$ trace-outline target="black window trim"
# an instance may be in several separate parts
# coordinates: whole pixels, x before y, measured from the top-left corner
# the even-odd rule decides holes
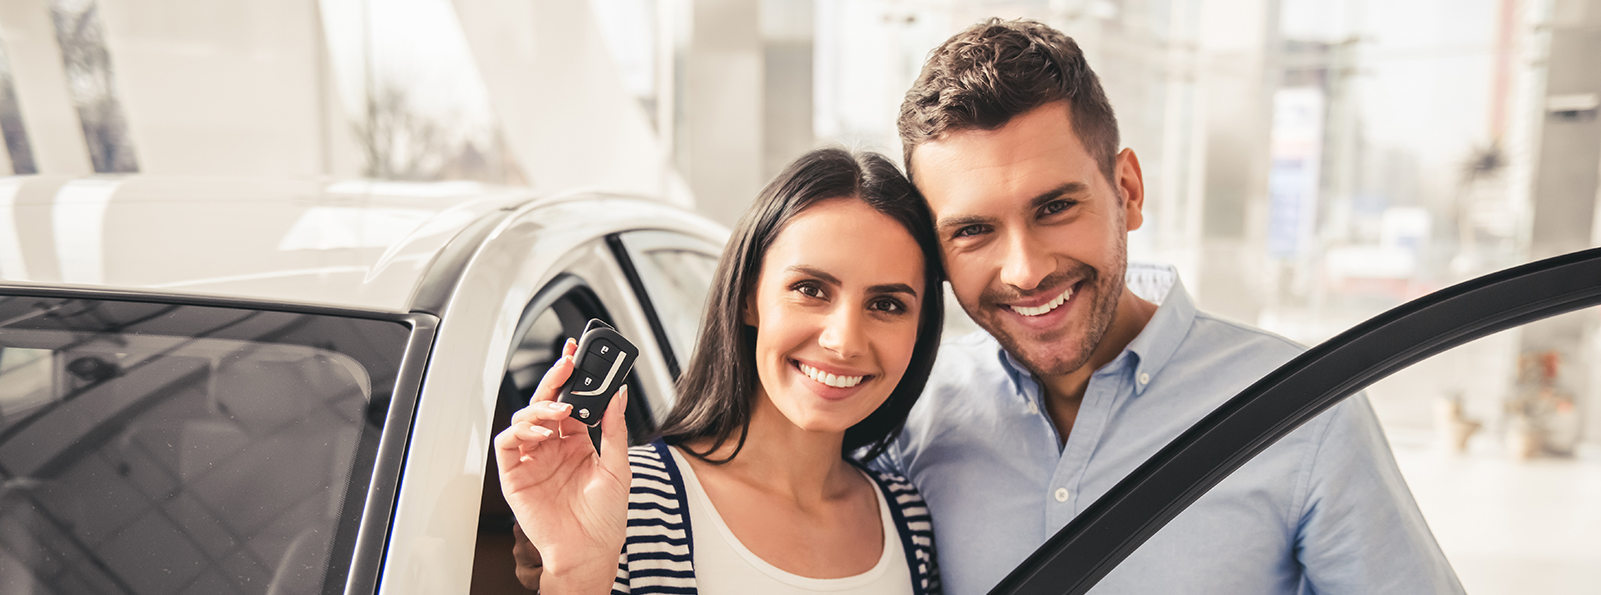
[[[1413,300],[1368,320],[1315,347],[1262,378],[1174,439],[1060,530],[989,592],[993,595],[1083,594],[1187,507],[1239,467],[1301,425],[1369,385],[1412,364],[1475,339],[1566,312],[1601,304],[1601,247],[1542,260],[1479,277]]]
[[[660,347],[664,362],[670,375],[675,381],[679,378],[681,371],[680,363],[669,341],[665,327],[662,322],[626,247],[621,238],[622,233],[614,233],[606,236],[606,243],[623,272],[633,292],[644,310],[653,336]]]

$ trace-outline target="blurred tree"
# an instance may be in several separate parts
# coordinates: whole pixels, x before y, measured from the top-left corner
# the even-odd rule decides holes
[[[133,146],[115,89],[112,66],[99,17],[98,6],[95,0],[52,0],[51,13],[62,55],[68,85],[78,112],[93,166],[97,173],[126,173],[139,171]]]

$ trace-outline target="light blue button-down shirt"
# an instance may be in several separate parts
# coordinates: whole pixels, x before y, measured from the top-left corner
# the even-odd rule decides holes
[[[1040,385],[988,335],[980,332],[944,343],[926,392],[913,410],[903,433],[882,461],[911,478],[931,507],[944,586],[948,595],[977,595],[985,593],[1059,529],[1177,435],[1256,380],[1302,352],[1302,346],[1262,331],[1198,312],[1175,275],[1152,319],[1122,354],[1092,375],[1071,433],[1063,444],[1045,410]],[[1323,413],[1253,459],[1188,508],[1102,580],[1093,592],[1149,594],[1388,594],[1462,593],[1462,588],[1427,527],[1397,467],[1369,403],[1360,394]],[[1131,268],[1130,275],[1149,281],[1153,270]]]

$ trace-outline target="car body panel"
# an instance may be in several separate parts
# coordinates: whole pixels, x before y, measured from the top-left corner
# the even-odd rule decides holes
[[[25,176],[0,179],[0,281],[54,286],[141,289],[406,313],[438,254],[465,228],[487,214],[528,202],[537,196],[528,189],[495,189],[472,183],[407,184],[363,181],[180,179],[142,176],[80,178]]]
[[[416,414],[411,443],[429,447],[409,447],[379,592],[387,595],[466,592],[471,579],[473,550],[461,545],[473,543],[478,517],[485,455],[490,447],[492,413],[518,323],[534,294],[562,273],[579,275],[609,308],[616,327],[646,353],[661,353],[644,312],[636,305],[622,272],[603,241],[608,234],[637,229],[665,229],[721,245],[724,231],[676,208],[633,198],[578,197],[526,206],[496,229],[467,263],[443,313]],[[672,379],[655,358],[643,358],[635,369],[655,408],[664,407]]]
[[[134,301],[226,305],[410,321],[415,330],[405,355],[400,388],[383,433],[345,587],[351,593],[432,593],[468,591],[493,415],[519,324],[535,295],[557,278],[579,279],[604,306],[616,327],[635,341],[643,353],[633,377],[653,412],[664,413],[672,401],[673,380],[649,312],[608,240],[627,232],[666,230],[714,256],[727,239],[727,230],[682,209],[649,199],[578,190],[544,197],[528,189],[493,188],[471,183],[412,184],[366,181],[178,179],[142,176],[76,178],[18,175],[0,179],[0,292],[12,294],[71,293]]]

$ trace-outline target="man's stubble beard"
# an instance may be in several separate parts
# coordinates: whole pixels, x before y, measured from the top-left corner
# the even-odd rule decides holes
[[[1018,338],[1004,331],[1002,325],[989,322],[1004,314],[995,314],[994,318],[977,316],[972,305],[962,302],[962,306],[972,320],[997,340],[1007,352],[1037,377],[1060,376],[1079,369],[1086,365],[1115,318],[1116,310],[1126,285],[1125,277],[1127,265],[1126,234],[1120,234],[1116,246],[1115,270],[1104,274],[1079,262],[1079,266],[1088,271],[1088,284],[1094,286],[1094,300],[1090,305],[1085,333],[1079,338],[1076,352],[1070,359],[1052,362],[1047,354],[1030,353],[1024,350]],[[994,291],[986,289],[975,308],[994,310],[1001,297]],[[1046,287],[1056,279],[1079,277],[1070,270],[1048,275],[1040,285]],[[1071,329],[1056,329],[1041,337],[1041,342],[1053,342],[1062,334]],[[1064,288],[1057,280],[1055,287]]]

